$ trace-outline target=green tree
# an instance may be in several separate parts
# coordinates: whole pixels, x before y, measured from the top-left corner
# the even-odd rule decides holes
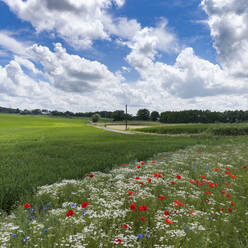
[[[113,121],[121,121],[125,119],[125,115],[123,110],[118,110],[114,111],[112,115]]]
[[[100,115],[96,113],[97,114],[92,115],[92,116],[91,119],[92,117],[92,122],[98,122],[100,119]]]
[[[153,111],[152,113],[151,111],[151,120],[153,121],[157,121],[159,117],[159,113],[157,111]]]
[[[149,110],[145,109],[139,109],[137,113],[137,116],[139,120],[149,120],[150,118],[150,114]]]

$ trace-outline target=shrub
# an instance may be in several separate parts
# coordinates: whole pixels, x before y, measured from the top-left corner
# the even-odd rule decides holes
[[[94,114],[92,117],[92,122],[98,122],[100,119],[100,115],[98,114]]]

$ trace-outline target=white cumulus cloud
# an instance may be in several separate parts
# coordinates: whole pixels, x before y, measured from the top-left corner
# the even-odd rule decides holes
[[[21,0],[1,0],[6,3],[15,14],[20,18],[31,23],[37,32],[47,31],[54,32],[66,41],[72,46],[79,49],[91,47],[93,41],[99,39],[110,39],[109,32],[105,26],[109,25],[112,23],[112,17],[107,12],[110,7],[115,3],[118,7],[122,7],[126,0],[79,0],[75,1],[71,0],[45,0],[41,1],[37,0],[29,0],[25,1]]]
[[[208,23],[211,33],[211,35],[214,41],[214,46],[217,52],[219,60],[224,69],[229,71],[232,74],[238,77],[248,77],[248,9],[248,0],[202,0],[201,5],[207,14],[208,16]]]

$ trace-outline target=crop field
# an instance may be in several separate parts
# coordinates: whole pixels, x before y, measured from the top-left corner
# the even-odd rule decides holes
[[[236,135],[248,135],[248,124],[246,123],[244,123],[239,124],[186,124],[172,125],[154,126],[134,129],[134,131],[142,132],[147,133],[168,134],[202,134],[219,135],[223,136]]]
[[[170,151],[180,148],[199,143],[220,142],[220,140],[181,137],[177,138],[152,137],[144,135],[128,135],[113,133],[92,127],[87,124],[87,119],[72,119],[43,116],[28,116],[0,114],[0,209],[7,211],[15,207],[18,201],[24,201],[31,198],[38,186],[55,183],[65,179],[81,179],[90,171],[107,171],[121,163],[146,159],[159,152]]]
[[[244,248],[248,246],[248,196],[247,141],[229,138],[225,145],[197,145],[172,152],[161,153],[146,161],[133,162],[119,165],[106,173],[93,171],[81,180],[66,180],[50,185],[45,185],[39,188],[32,200],[20,205],[9,216],[3,215],[0,227],[0,244],[2,248],[29,247],[67,247],[80,248],[119,247],[158,248],[162,247],[175,248],[207,247]]]

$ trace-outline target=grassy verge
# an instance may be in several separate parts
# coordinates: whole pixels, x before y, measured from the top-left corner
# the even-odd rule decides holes
[[[128,135],[113,133],[91,127],[86,125],[87,120],[83,119],[72,119],[35,116],[0,115],[0,209],[8,211],[16,207],[19,201],[23,202],[29,200],[36,191],[38,186],[55,183],[65,179],[81,179],[91,171],[107,171],[119,164],[131,161],[147,159],[154,154],[166,151],[171,151],[191,145],[197,144],[225,142],[225,138],[218,139],[193,137],[154,137],[143,135]]]
[[[88,176],[78,181],[73,180],[40,187],[34,198],[25,207],[21,205],[9,216],[3,216],[0,226],[0,247],[19,247],[84,247],[92,248],[120,246],[125,247],[157,248],[161,247],[180,248],[200,247],[207,248],[213,247],[238,248],[244,248],[248,246],[248,205],[247,201],[248,189],[248,170],[246,165],[248,160],[247,149],[247,138],[226,138],[226,143],[221,145],[198,145],[174,152],[160,154],[145,162],[130,163],[124,166],[119,166],[107,173],[93,172],[93,177]]]

